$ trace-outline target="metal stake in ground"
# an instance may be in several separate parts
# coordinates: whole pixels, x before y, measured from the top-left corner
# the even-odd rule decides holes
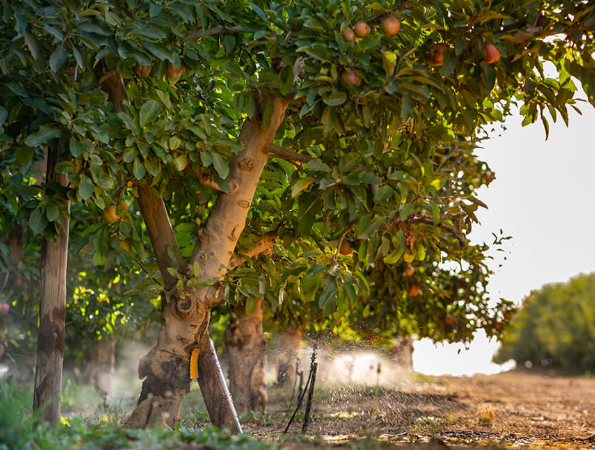
[[[304,424],[303,422],[302,432],[305,433],[307,429],[309,422],[310,412],[312,403],[317,367],[317,363],[313,362],[311,372],[311,377],[308,395],[305,411]]]
[[[313,373],[315,374],[316,366],[315,360],[317,348],[316,344],[314,344],[312,355],[309,375],[305,385],[304,389],[298,397],[298,402],[297,406],[288,423],[282,434],[286,434],[296,415],[301,406],[303,399],[312,379]],[[311,397],[308,401],[311,402]]]

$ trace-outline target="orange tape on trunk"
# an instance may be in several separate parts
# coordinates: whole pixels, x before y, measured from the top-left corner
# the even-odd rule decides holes
[[[190,363],[190,378],[193,379],[197,379],[198,377],[198,359],[200,352],[201,351],[197,349],[193,349],[191,354]]]

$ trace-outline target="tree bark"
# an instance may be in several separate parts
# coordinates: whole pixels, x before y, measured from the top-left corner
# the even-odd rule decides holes
[[[287,327],[284,334],[280,339],[278,355],[277,380],[277,384],[280,386],[292,386],[295,380],[296,361],[301,344],[303,332],[301,328]]]
[[[232,311],[230,322],[225,334],[225,342],[229,358],[229,370],[230,390],[235,402],[237,410],[241,413],[249,411],[265,412],[267,403],[267,394],[265,378],[266,350],[266,338],[263,333],[263,299],[256,299],[256,304],[252,312],[247,312],[245,303],[234,307]]]
[[[65,218],[55,243],[44,239],[42,245],[40,291],[40,322],[38,334],[38,344],[34,391],[34,409],[41,409],[40,420],[50,422],[59,422],[61,417],[61,393],[64,347],[65,316],[66,300],[66,275],[68,251],[69,227],[69,219]],[[54,170],[62,152],[62,147],[61,143],[49,151],[47,168],[46,183],[58,182],[63,186],[67,186],[68,182],[66,174],[56,174]],[[64,201],[69,211],[70,201]]]

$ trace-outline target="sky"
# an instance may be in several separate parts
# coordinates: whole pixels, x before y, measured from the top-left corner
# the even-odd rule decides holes
[[[586,103],[581,108],[583,115],[571,112],[568,129],[559,117],[557,124],[551,124],[549,140],[545,141],[545,132],[541,122],[521,128],[522,117],[513,115],[505,123],[506,129],[485,143],[478,153],[496,174],[496,180],[480,191],[478,197],[488,205],[489,210],[481,210],[478,216],[480,222],[469,236],[472,242],[493,242],[492,232],[498,233],[501,228],[506,236],[513,236],[504,246],[505,252],[499,253],[492,267],[495,273],[491,278],[488,288],[491,298],[502,298],[519,302],[531,292],[545,284],[565,281],[581,273],[589,273],[595,271],[595,108]],[[467,352],[462,344],[434,346],[428,339],[416,342],[414,356],[414,370],[430,375],[470,375],[474,373],[494,373],[511,368],[511,364],[500,367],[490,362],[498,346],[496,341],[489,342],[482,332],[473,342]]]

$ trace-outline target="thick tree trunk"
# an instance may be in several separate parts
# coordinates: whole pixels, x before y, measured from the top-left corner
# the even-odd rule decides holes
[[[66,276],[68,249],[69,227],[69,219],[65,218],[56,242],[46,240],[42,242],[40,293],[40,321],[38,335],[38,344],[34,391],[34,409],[42,409],[40,419],[49,422],[59,422],[61,417],[61,393],[64,347],[65,312],[66,304]],[[48,158],[46,183],[58,182],[65,187],[68,183],[67,176],[54,173],[54,167],[59,161],[63,146],[59,144],[56,148],[50,150]],[[66,205],[69,210],[70,204],[67,200]]]
[[[237,410],[241,413],[249,411],[265,412],[267,403],[267,395],[265,378],[266,350],[266,338],[263,333],[263,299],[257,299],[254,310],[248,314],[245,304],[234,307],[232,311],[230,322],[225,334],[225,342],[229,358],[229,372],[230,388]]]
[[[300,328],[287,327],[283,335],[280,340],[278,352],[277,384],[281,386],[292,386],[295,380],[296,362],[301,345],[302,340],[303,330]]]
[[[177,420],[181,403],[189,388],[189,360],[192,350],[201,347],[205,353],[205,344],[198,346],[207,330],[211,308],[224,302],[224,289],[219,283],[229,266],[239,237],[245,225],[247,214],[261,174],[267,160],[266,144],[272,142],[275,133],[282,120],[286,104],[277,98],[271,98],[273,109],[269,128],[263,129],[260,121],[250,119],[245,122],[240,137],[244,148],[231,158],[229,179],[232,190],[228,193],[221,193],[209,216],[206,226],[201,230],[195,252],[186,271],[187,278],[215,284],[204,287],[184,286],[180,291],[175,288],[176,279],[168,273],[167,268],[176,267],[181,272],[185,272],[182,260],[172,261],[168,255],[167,248],[172,247],[177,251],[177,245],[163,201],[156,193],[145,187],[139,188],[139,203],[165,283],[165,290],[169,293],[163,297],[163,314],[158,344],[140,361],[139,376],[145,379],[137,407],[124,426],[135,428],[158,425],[174,425]],[[220,382],[221,377],[217,376],[219,381],[208,385],[218,390],[214,393],[202,391],[205,399],[217,398],[221,401],[212,402],[209,412],[214,424],[220,427],[234,428],[236,424],[228,422],[233,405],[221,400],[230,398],[223,391],[224,383]],[[219,364],[213,364],[213,355],[201,358],[200,370],[206,367],[216,371]],[[194,277],[191,269],[194,262],[198,262],[201,270],[199,277]]]

